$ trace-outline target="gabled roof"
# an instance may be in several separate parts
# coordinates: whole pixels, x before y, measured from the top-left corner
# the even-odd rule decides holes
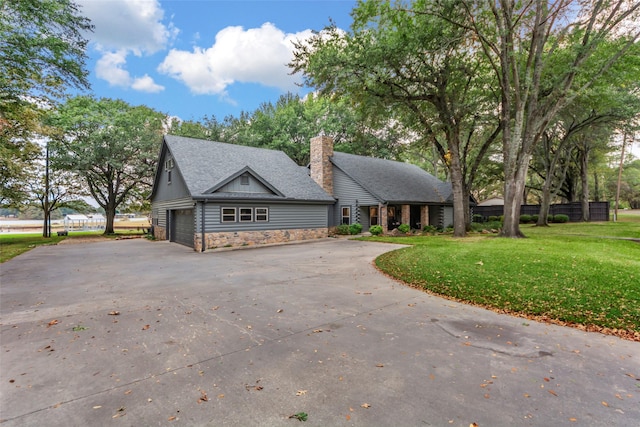
[[[361,156],[338,152],[334,152],[331,162],[356,182],[381,201],[385,203],[452,203],[452,191],[451,184],[443,182],[417,166],[407,163]]]
[[[226,179],[218,183],[213,187],[204,192],[207,193],[215,193],[227,184],[245,174],[249,174],[251,176],[259,182],[276,196],[285,197],[278,189],[274,187],[267,181],[249,167],[246,166],[241,169],[235,173],[231,175]]]
[[[323,190],[292,160],[284,152],[272,150],[169,135],[164,135],[164,143],[174,159],[176,168],[182,176],[192,198],[222,197],[257,198],[322,202],[331,203],[335,200]],[[276,194],[227,194],[217,193],[211,194],[212,190],[219,188],[244,171],[249,171]]]

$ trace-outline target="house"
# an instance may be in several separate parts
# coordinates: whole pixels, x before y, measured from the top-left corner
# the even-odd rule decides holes
[[[453,222],[451,185],[442,182],[416,166],[404,163],[334,152],[332,138],[321,136],[311,139],[311,161],[308,168],[299,166],[285,154],[279,151],[166,135],[163,140],[151,196],[153,233],[157,239],[174,241],[201,251],[217,247],[259,244],[327,237],[332,228],[339,224],[361,223],[366,231],[372,225],[381,225],[385,231],[406,223],[417,229],[428,224],[443,226]]]
[[[268,243],[324,237],[328,236],[327,209],[336,201],[314,182],[305,171],[285,154],[279,151],[166,135],[163,140],[151,196],[152,206],[152,224],[154,235],[157,239],[174,241],[201,251],[209,248],[250,244]]]
[[[420,229],[427,225],[445,227],[453,223],[453,196],[451,184],[441,181],[417,166],[407,163],[355,155],[333,151],[333,140],[325,135],[311,139],[311,156],[310,171],[312,178],[330,194],[337,198],[330,220],[330,225],[360,223],[366,232],[371,225],[380,225],[384,232],[397,228],[400,224],[409,224],[412,229]]]

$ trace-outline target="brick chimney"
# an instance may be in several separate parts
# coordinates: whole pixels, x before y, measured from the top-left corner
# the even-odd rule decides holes
[[[312,179],[326,191],[329,195],[333,195],[333,184],[332,165],[329,159],[333,154],[333,138],[323,135],[321,135],[310,139],[310,175]]]

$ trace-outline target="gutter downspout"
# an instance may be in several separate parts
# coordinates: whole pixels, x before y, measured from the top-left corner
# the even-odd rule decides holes
[[[201,252],[205,252],[206,248],[205,235],[205,222],[206,202],[207,204],[206,198],[202,203],[201,227],[201,237],[202,241]]]

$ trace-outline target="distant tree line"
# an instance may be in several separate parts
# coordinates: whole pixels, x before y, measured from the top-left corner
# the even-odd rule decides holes
[[[206,114],[199,120],[183,121],[145,106],[133,106],[123,101],[86,95],[66,97],[67,88],[89,89],[85,67],[87,41],[81,35],[93,27],[71,0],[23,0],[0,3],[0,207],[43,212],[44,223],[63,208],[72,209],[89,196],[106,214],[106,233],[112,233],[117,210],[147,211],[162,133],[282,150],[301,166],[309,162],[309,139],[322,133],[334,138],[336,151],[416,163],[439,178],[451,181],[454,194],[454,233],[463,237],[470,224],[468,194],[480,200],[501,194],[505,200],[504,237],[521,237],[518,208],[523,201],[542,205],[537,225],[546,225],[549,205],[556,201],[612,200],[618,191],[625,207],[640,207],[640,161],[629,156],[628,148],[640,128],[640,31],[637,26],[640,4],[626,1],[554,2],[535,1],[522,3],[461,0],[360,1],[352,12],[354,23],[348,32],[331,25],[295,47],[291,71],[303,73],[306,85],[315,91],[303,97],[289,93],[252,111],[220,119]],[[627,152],[618,184],[619,161],[626,143]]]

